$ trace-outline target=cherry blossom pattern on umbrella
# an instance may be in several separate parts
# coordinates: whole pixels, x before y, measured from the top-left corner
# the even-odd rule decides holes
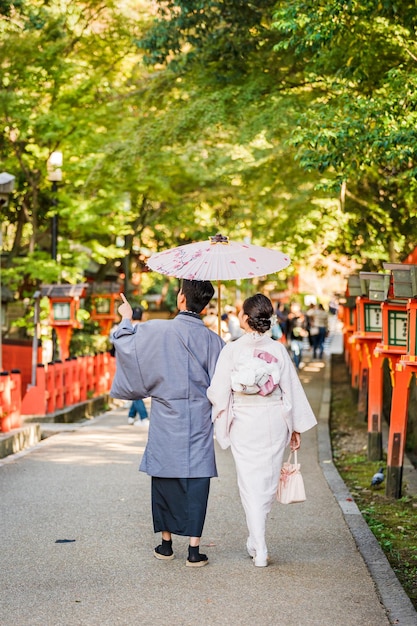
[[[231,241],[220,233],[206,241],[188,244],[157,253],[151,256],[147,263],[149,268],[165,275],[191,280],[232,280],[262,276],[285,269],[291,262],[289,256],[278,250],[253,245],[248,243]]]

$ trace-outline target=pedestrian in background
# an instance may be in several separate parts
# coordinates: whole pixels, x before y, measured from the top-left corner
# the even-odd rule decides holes
[[[324,345],[328,332],[328,313],[324,308],[322,304],[319,304],[316,309],[314,316],[314,321],[315,325],[318,329],[318,333],[313,337],[313,358],[322,358],[324,351]]]
[[[282,302],[278,302],[275,313],[276,313],[277,319],[282,331],[283,337],[283,343],[287,343],[288,327],[288,318],[289,312],[288,308]]]
[[[230,334],[230,341],[234,341],[242,335],[244,331],[241,329],[239,319],[237,313],[237,308],[234,306],[226,305],[224,309],[227,316],[228,329]]]
[[[244,300],[239,317],[241,326],[245,333],[242,337],[226,345],[220,354],[212,381],[207,394],[213,405],[213,417],[216,437],[220,446],[226,450],[230,445],[236,467],[238,485],[249,534],[246,545],[249,555],[253,557],[255,566],[264,568],[268,563],[268,553],[265,537],[266,520],[275,499],[285,448],[289,444],[294,451],[300,447],[301,440],[300,433],[312,428],[317,422],[285,345],[268,337],[273,309],[271,301],[261,293]]]
[[[154,556],[161,560],[173,560],[172,534],[190,537],[186,566],[199,567],[207,564],[208,558],[198,550],[205,520],[211,477],[217,476],[214,451],[213,426],[211,419],[211,406],[206,393],[212,377],[217,359],[224,343],[218,335],[203,325],[200,315],[215,293],[211,282],[184,280],[177,296],[178,315],[172,320],[151,320],[133,327],[131,307],[122,293],[123,304],[118,309],[122,320],[113,337],[116,348],[117,368],[110,394],[114,398],[129,399],[151,396],[151,408],[148,441],[139,469],[151,476],[152,511],[154,531],[162,533],[162,542],[154,550]]]
[[[287,337],[291,353],[297,370],[300,369],[303,354],[304,344],[304,338],[308,337],[308,333],[305,327],[305,317],[300,308],[299,305],[293,305],[287,321],[288,329],[288,333]]]
[[[314,336],[318,330],[315,324],[315,320],[316,306],[314,303],[310,303],[306,312],[305,313],[306,329],[308,333],[308,339],[310,348],[313,348],[314,342]]]
[[[205,326],[214,332],[218,333],[219,328],[218,309],[212,306],[208,306],[205,314],[202,319]],[[220,330],[222,339],[227,343],[230,339],[230,334],[227,320],[221,315],[220,324]]]

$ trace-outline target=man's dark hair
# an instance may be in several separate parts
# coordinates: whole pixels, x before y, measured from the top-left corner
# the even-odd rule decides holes
[[[201,281],[187,280],[183,279],[181,286],[181,290],[185,297],[187,309],[192,312],[199,313],[205,308],[212,298],[214,294],[214,288],[210,281]]]
[[[140,321],[142,319],[143,313],[143,309],[141,306],[137,306],[132,309],[132,320]]]

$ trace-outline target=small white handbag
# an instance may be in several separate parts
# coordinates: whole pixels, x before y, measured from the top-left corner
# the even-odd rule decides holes
[[[306,500],[305,488],[303,478],[300,471],[300,465],[297,460],[297,451],[291,451],[287,462],[284,462],[282,467],[276,496],[278,501],[282,504],[286,504],[302,502]],[[294,461],[292,464],[292,455],[294,455]]]

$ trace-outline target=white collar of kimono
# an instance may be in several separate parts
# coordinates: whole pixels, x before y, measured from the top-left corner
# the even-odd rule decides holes
[[[255,331],[246,331],[246,335],[248,335],[254,338],[255,339],[261,337],[263,337],[265,333],[263,333]]]
[[[200,313],[198,313],[184,309],[185,310],[181,310],[177,313],[182,314],[186,314],[195,316],[200,317]]]

